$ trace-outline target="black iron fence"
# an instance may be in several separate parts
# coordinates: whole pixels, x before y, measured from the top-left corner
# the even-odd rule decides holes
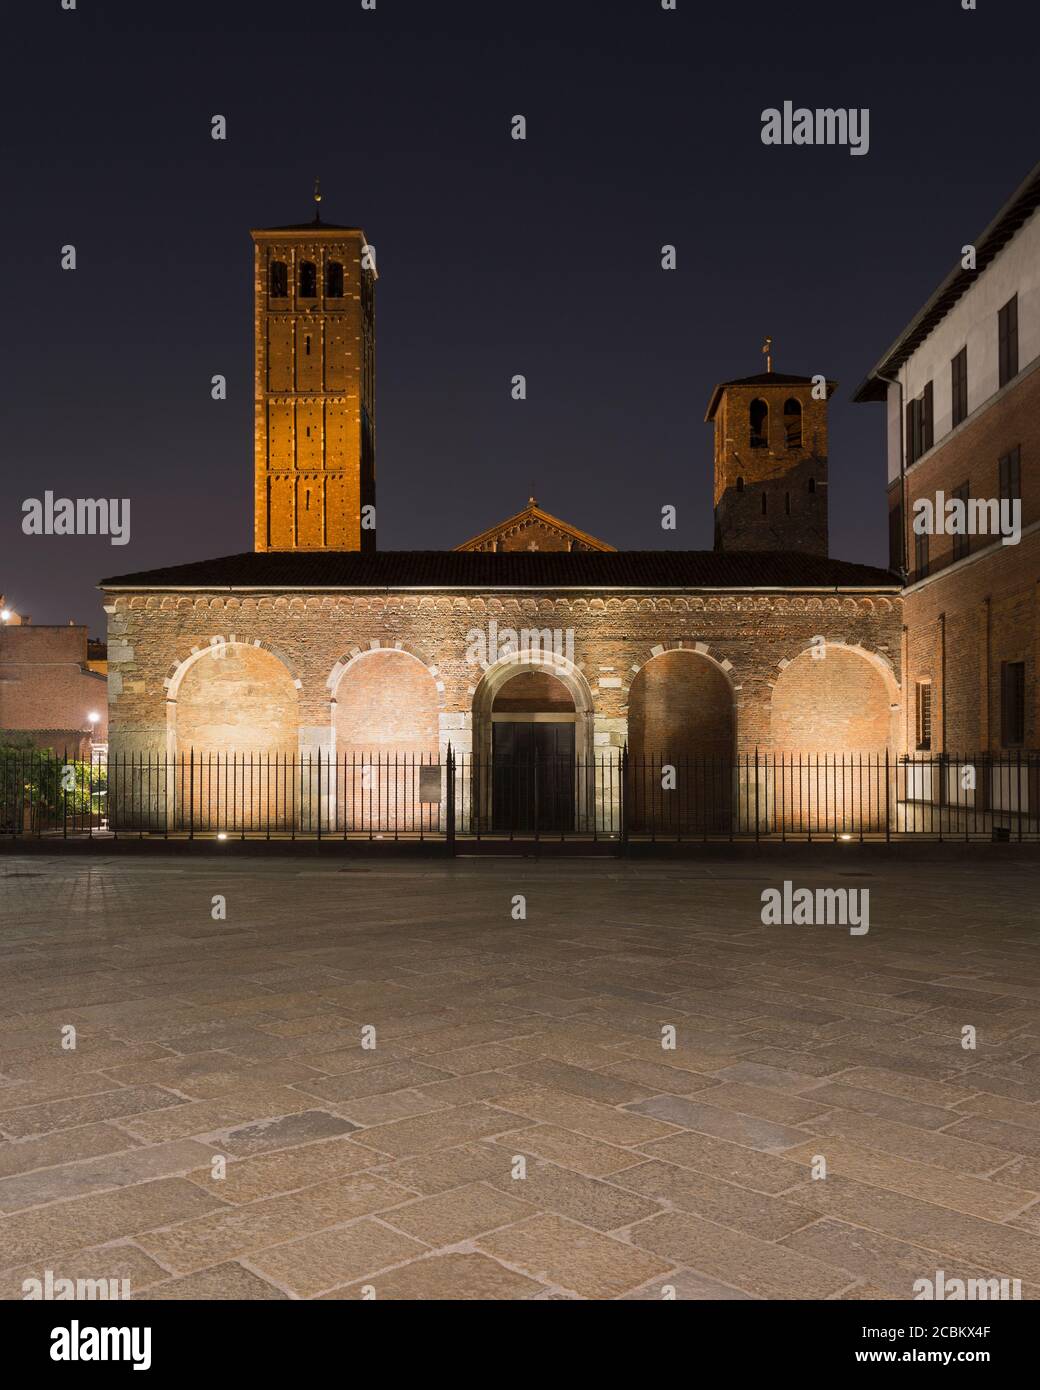
[[[737,756],[634,757],[621,749],[588,758],[559,754],[521,758],[446,752],[444,757],[396,754],[189,754],[172,758],[127,753],[85,761],[30,749],[0,749],[0,834],[11,836],[247,837],[442,841],[451,851],[460,842],[579,840],[614,842],[620,851],[630,841],[777,839],[979,838],[1024,840],[1040,838],[1040,754],[1028,752],[968,756],[757,753]]]

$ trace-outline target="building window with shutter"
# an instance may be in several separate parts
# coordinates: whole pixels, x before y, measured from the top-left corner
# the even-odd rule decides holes
[[[919,456],[918,447],[918,425],[919,415],[918,402],[914,400],[909,400],[906,405],[905,442],[906,460],[907,466],[912,465]]]
[[[342,263],[337,261],[328,261],[326,265],[326,285],[325,292],[327,298],[342,298],[344,294],[344,267]]]
[[[952,401],[951,416],[952,426],[956,428],[968,415],[967,352],[966,345],[956,355],[951,362],[951,393]]]
[[[967,533],[968,505],[970,494],[970,484],[966,481],[956,488],[952,494],[953,498],[963,504],[965,530],[962,534],[954,533],[953,538],[953,558],[955,562],[967,556],[970,550],[970,537]]]
[[[1004,748],[1019,747],[1025,742],[1025,663],[1020,661],[1001,663],[1001,741]]]
[[[929,562],[929,539],[927,533],[915,533],[915,580],[921,580],[927,577]]]
[[[903,564],[902,543],[902,506],[897,503],[889,512],[889,568],[895,571],[901,570]]]
[[[1018,372],[1018,330],[1017,293],[998,312],[998,344],[999,386],[1003,388]]]
[[[927,382],[921,396],[908,402],[906,409],[906,438],[907,464],[913,464],[934,445],[934,435],[933,382]]]
[[[1002,501],[1008,501],[1021,500],[1020,455],[1020,447],[1017,446],[999,460],[999,471],[1000,497]]]
[[[931,751],[932,725],[931,684],[930,680],[921,680],[916,683],[916,747],[918,751]]]
[[[924,454],[933,447],[934,439],[933,383],[929,381],[926,385],[921,399],[921,422],[920,426],[921,436],[920,445],[921,443],[920,453]]]

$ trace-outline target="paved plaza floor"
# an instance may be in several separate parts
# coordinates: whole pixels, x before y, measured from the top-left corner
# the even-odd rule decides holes
[[[840,859],[822,847],[818,858],[678,862],[298,860],[4,855],[0,875],[0,1297],[23,1298],[26,1279],[127,1280],[134,1299],[912,1299],[918,1279],[1020,1279],[1023,1299],[1040,1295],[1040,863]],[[833,925],[762,925],[762,891],[795,885],[869,892],[869,931]]]

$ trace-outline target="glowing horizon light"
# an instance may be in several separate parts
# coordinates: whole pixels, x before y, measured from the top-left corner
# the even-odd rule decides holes
[[[847,833],[843,833],[839,838],[843,841],[851,841],[853,837],[852,835]]]
[[[217,837],[218,841],[225,841],[227,838],[227,832],[218,832]]]

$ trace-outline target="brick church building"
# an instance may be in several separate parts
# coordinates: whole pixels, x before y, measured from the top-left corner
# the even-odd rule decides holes
[[[496,758],[564,757],[572,767],[627,752],[633,760],[734,762],[741,754],[894,756],[902,750],[900,580],[892,572],[829,558],[827,402],[835,383],[771,371],[715,386],[705,416],[714,429],[715,547],[709,551],[621,551],[529,500],[515,515],[443,551],[387,552],[375,547],[374,271],[363,231],[316,222],[255,232],[255,548],[252,552],[105,579],[112,754],[158,765],[179,759],[324,757],[376,765],[408,759],[439,770],[449,750],[491,769]],[[339,780],[323,787],[322,811],[334,827],[346,813],[351,790]],[[593,813],[579,792],[564,812],[580,824]]]

